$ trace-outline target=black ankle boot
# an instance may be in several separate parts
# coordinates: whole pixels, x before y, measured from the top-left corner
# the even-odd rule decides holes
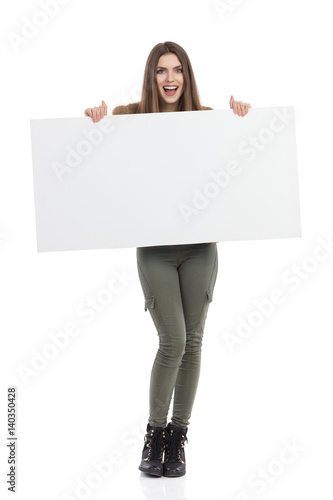
[[[169,477],[177,477],[182,476],[186,473],[186,469],[185,454],[184,447],[185,441],[188,441],[187,436],[187,427],[183,428],[173,425],[169,423],[166,428],[167,434],[166,439],[167,437],[165,448],[165,455],[163,467],[163,475]]]
[[[156,476],[163,476],[163,453],[165,448],[166,432],[166,428],[150,426],[148,422],[147,429],[147,434],[145,434],[144,440],[145,444],[142,453],[142,459],[139,468],[142,472]]]

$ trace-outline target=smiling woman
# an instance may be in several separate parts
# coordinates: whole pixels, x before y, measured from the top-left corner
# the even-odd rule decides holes
[[[184,84],[183,71],[182,66],[177,56],[172,53],[161,55],[158,63],[166,66],[157,66],[156,82],[161,100],[160,104],[161,106],[161,111],[176,111],[178,108],[178,101],[182,94],[184,89],[183,82]],[[174,96],[174,100],[170,98]]]
[[[196,82],[194,74],[190,60],[185,50],[180,46],[173,42],[158,43],[151,51],[147,59],[144,74],[142,90],[142,97],[137,109],[137,113],[186,111],[212,109],[201,105]]]
[[[187,431],[196,394],[200,371],[202,342],[206,318],[213,295],[218,269],[218,258],[216,242],[140,247],[136,249],[138,273],[144,296],[144,309],[149,312],[159,335],[159,347],[152,367],[149,392],[149,417],[139,469],[149,475],[175,477],[184,475],[186,471],[184,446],[187,439]],[[144,74],[141,101],[118,106],[112,110],[112,114],[125,114],[212,110],[212,108],[201,105],[195,78],[190,60],[184,49],[176,43],[168,41],[154,46],[147,59]],[[107,105],[102,101],[100,108],[89,108],[84,112],[96,122],[107,113]],[[234,101],[232,96],[229,106],[240,115],[247,112],[245,104]],[[172,420],[167,425],[167,418],[172,395],[174,395]]]
[[[152,367],[149,392],[149,415],[139,471],[156,476],[178,477],[186,473],[184,445],[187,440],[187,430],[198,385],[201,359],[201,347],[206,317],[211,303],[218,269],[218,258],[216,242],[176,245],[166,245],[137,248],[137,268],[144,296],[144,309],[149,312],[156,327],[159,337],[159,347]],[[112,110],[112,114],[128,114],[207,110],[214,109],[201,105],[195,78],[190,60],[184,49],[174,42],[158,43],[150,52],[145,67],[141,101],[118,106]],[[92,110],[85,110],[96,122],[107,113],[106,103],[102,102],[102,107]],[[167,426],[167,419],[171,398],[174,393],[173,415]]]

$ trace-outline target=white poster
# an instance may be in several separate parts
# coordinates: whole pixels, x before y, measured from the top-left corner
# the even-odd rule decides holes
[[[301,231],[295,129],[295,109],[291,107],[251,108],[246,116],[240,119],[231,109],[107,116],[95,123],[88,117],[31,120],[32,153],[37,239],[37,252],[167,245],[234,240],[244,240],[301,237]]]

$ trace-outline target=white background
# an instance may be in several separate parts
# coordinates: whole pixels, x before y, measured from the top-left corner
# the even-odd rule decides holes
[[[332,293],[333,253],[314,252],[320,241],[333,239],[332,217],[331,90],[331,19],[328,2],[247,0],[223,2],[232,9],[221,17],[211,1],[185,0],[180,2],[71,0],[26,43],[15,52],[7,34],[20,34],[24,23],[42,9],[37,1],[18,1],[1,7],[2,114],[1,127],[2,148],[0,192],[1,415],[0,426],[1,494],[6,493],[7,453],[7,386],[17,386],[17,499],[114,498],[197,500],[208,494],[211,500],[283,499],[332,497],[332,419]],[[219,270],[214,297],[209,311],[203,345],[202,371],[186,443],[187,473],[183,478],[150,478],[138,471],[148,413],[148,393],[150,373],[159,339],[148,312],[144,312],[143,294],[137,274],[135,248],[37,254],[29,125],[30,119],[83,116],[84,109],[106,101],[109,107],[139,100],[145,62],[154,44],[170,40],[182,45],[191,59],[203,105],[228,110],[230,95],[255,107],[295,105],[302,226],[302,238],[279,240],[223,242],[218,244]],[[281,289],[285,300],[231,352],[225,341],[225,331],[235,335],[240,319],[247,320],[257,309],[254,301],[268,300],[273,289]],[[31,367],[33,352],[43,353],[52,333],[63,331],[70,321],[76,321],[82,331],[25,383],[17,368],[21,365]],[[76,309],[90,297],[98,297],[116,270],[133,278],[88,324]],[[108,477],[98,479],[94,464],[112,460],[116,451],[119,455]],[[259,477],[260,468],[267,470],[262,490],[248,484],[249,477]],[[292,286],[293,265],[302,273],[296,290]],[[300,451],[283,455],[286,442],[296,445]],[[78,483],[91,485],[85,496],[76,489]],[[281,463],[282,456],[289,457],[289,464]]]

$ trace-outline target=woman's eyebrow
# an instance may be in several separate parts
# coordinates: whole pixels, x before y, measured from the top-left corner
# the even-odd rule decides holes
[[[182,65],[179,65],[175,67],[172,69],[176,69],[182,67]],[[168,69],[166,68],[161,66],[157,66],[157,68],[164,69]]]

